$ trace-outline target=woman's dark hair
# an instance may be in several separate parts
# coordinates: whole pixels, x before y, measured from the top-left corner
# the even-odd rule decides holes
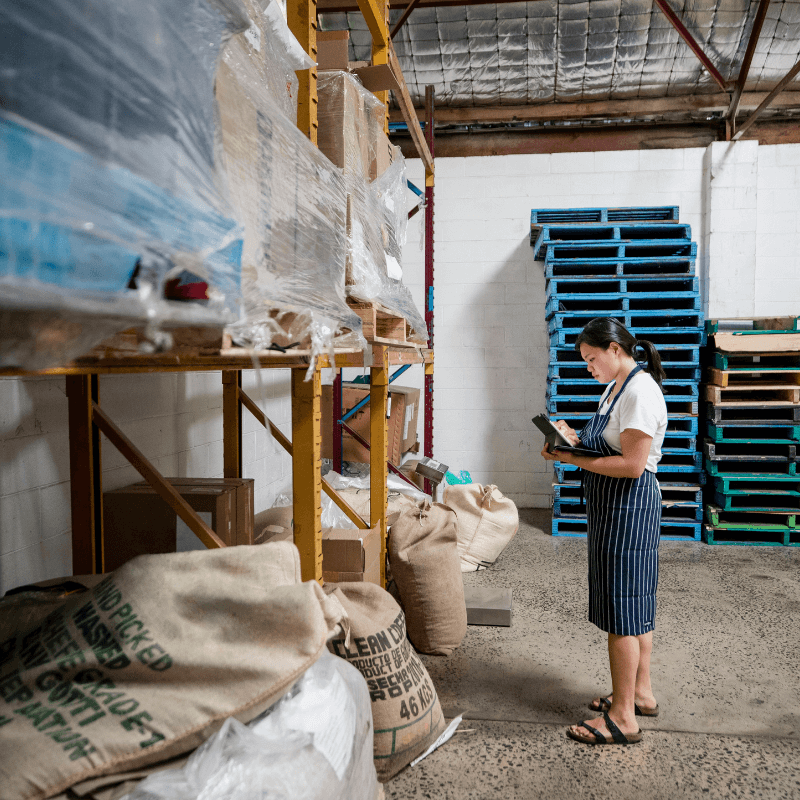
[[[577,337],[575,348],[579,350],[582,343],[607,351],[612,342],[616,342],[624,352],[638,362],[636,351],[640,350],[644,352],[647,362],[643,368],[656,382],[660,388],[666,375],[662,367],[660,357],[654,344],[647,340],[636,339],[625,326],[612,317],[599,317],[591,320]]]

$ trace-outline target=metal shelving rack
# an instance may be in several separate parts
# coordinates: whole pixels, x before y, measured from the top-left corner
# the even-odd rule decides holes
[[[369,521],[363,519],[324,482],[321,473],[321,369],[366,366],[362,351],[342,350],[317,358],[311,378],[305,379],[312,358],[309,352],[258,353],[255,357],[261,368],[291,369],[292,437],[291,443],[268,419],[242,388],[242,370],[254,368],[253,357],[247,350],[231,349],[212,356],[170,354],[79,359],[66,366],[32,373],[21,370],[0,370],[1,376],[62,375],[66,378],[70,454],[73,573],[92,574],[104,572],[102,465],[101,432],[120,451],[208,548],[226,546],[101,408],[101,375],[165,372],[220,371],[223,389],[224,477],[241,478],[242,412],[252,413],[293,457],[294,540],[300,552],[302,579],[322,581],[321,492],[325,491],[359,528],[366,529],[380,523],[385,554],[387,489],[387,425],[385,412],[391,367],[421,363],[432,391],[433,354],[431,349],[373,345],[370,364],[371,453],[370,458],[371,505]],[[373,63],[389,64],[399,84],[398,100],[426,169],[426,193],[429,197],[425,231],[432,230],[433,159],[421,131],[391,43],[387,25],[388,3],[362,0],[360,6],[373,37]],[[317,140],[317,81],[316,68],[299,73],[298,126],[315,145]],[[308,53],[316,60],[316,0],[288,0],[289,26]],[[426,312],[432,336],[432,237],[426,237],[426,280],[430,261],[431,288],[426,285]],[[425,431],[432,430],[432,403],[425,399]],[[388,91],[377,95],[387,104]],[[381,580],[386,583],[382,559]],[[432,125],[427,131],[432,145]]]

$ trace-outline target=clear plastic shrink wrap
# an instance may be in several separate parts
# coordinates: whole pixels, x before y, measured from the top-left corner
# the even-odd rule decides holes
[[[323,653],[289,692],[261,717],[246,725],[230,718],[218,733],[197,750],[182,769],[159,772],[147,778],[122,800],[308,800],[374,800],[379,792],[373,757],[373,734],[371,701],[365,680],[354,667],[329,653]]]
[[[268,0],[264,14],[253,0],[245,0],[253,25],[248,32],[233,37],[224,50],[217,78],[217,97],[220,117],[223,160],[231,202],[245,229],[242,257],[243,319],[227,327],[236,344],[258,348],[299,342],[317,353],[330,347],[338,331],[346,328],[354,332],[350,343],[362,347],[361,321],[345,302],[345,183],[341,172],[296,126],[296,82],[290,85],[286,76],[309,65],[304,53],[293,55],[289,30],[275,2]]]
[[[0,365],[38,368],[74,355],[135,319],[156,322],[172,313],[161,292],[164,280],[187,270],[210,284],[205,316],[195,307],[194,315],[217,320],[231,319],[238,310],[241,234],[227,204],[216,167],[214,79],[220,48],[233,32],[245,29],[250,22],[239,0],[143,0],[134,4],[103,0],[20,0],[0,5],[0,297],[4,326]],[[24,341],[25,324],[13,311],[38,309],[40,330],[50,309],[59,320],[51,336],[32,345]],[[137,291],[125,291],[138,261]]]
[[[391,312],[405,317],[412,326],[411,340],[427,344],[427,329],[408,289],[401,281],[400,252],[405,241],[407,214],[405,163],[399,149],[392,146],[384,132],[384,105],[362,85],[356,76],[342,71],[320,71],[318,77],[319,148],[343,171],[347,195],[347,295],[356,300],[379,303]]]

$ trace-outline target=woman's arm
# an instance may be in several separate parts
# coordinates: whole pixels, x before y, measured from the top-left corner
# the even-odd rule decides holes
[[[621,437],[622,454],[603,457],[595,457],[579,455],[568,452],[550,452],[546,444],[541,454],[546,460],[559,461],[577,466],[591,472],[617,478],[638,478],[644,473],[653,437],[639,430],[630,428],[622,432]]]

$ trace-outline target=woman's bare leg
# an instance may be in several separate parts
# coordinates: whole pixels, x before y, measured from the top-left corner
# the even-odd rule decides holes
[[[637,639],[639,644],[639,656],[635,681],[634,702],[642,708],[651,709],[657,705],[653,692],[651,682],[650,667],[653,644],[653,631],[632,638]],[[611,639],[614,634],[609,634],[609,656],[611,660]],[[609,696],[613,703],[613,693]],[[595,698],[596,705],[600,698]],[[612,683],[613,681],[613,666],[612,668]]]

